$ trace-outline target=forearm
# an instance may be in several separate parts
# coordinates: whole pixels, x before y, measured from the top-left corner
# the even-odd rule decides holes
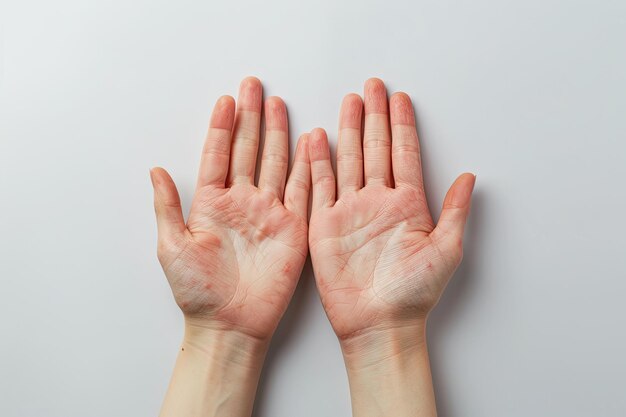
[[[249,417],[252,412],[255,393],[267,347],[266,343],[237,332],[211,329],[187,322],[185,326],[185,335],[161,412],[160,417],[205,417],[218,416]]]
[[[425,334],[425,321],[401,327],[375,330],[363,333],[341,341],[345,361],[349,379],[354,417],[381,417],[385,416],[402,417],[436,417],[436,409]]]

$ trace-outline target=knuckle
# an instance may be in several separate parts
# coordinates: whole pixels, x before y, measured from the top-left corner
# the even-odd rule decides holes
[[[180,209],[181,207],[181,203],[179,199],[177,198],[167,198],[162,201],[163,208],[171,208]]]
[[[315,179],[315,183],[318,185],[323,186],[329,186],[334,184],[334,176],[328,175],[321,175]]]
[[[394,154],[419,154],[419,147],[414,143],[410,143],[406,142],[408,143],[400,143],[393,146],[393,150],[392,150]]]
[[[166,264],[173,254],[177,253],[177,244],[168,239],[160,238],[157,241],[157,257],[161,264]]]
[[[343,151],[337,154],[337,162],[350,162],[361,161],[363,160],[363,156],[361,152],[355,151]]]
[[[286,156],[283,152],[279,151],[271,150],[273,151],[268,151],[264,152],[263,157],[263,161],[271,162],[275,164],[283,165],[287,165],[288,160]]]
[[[242,124],[242,125],[238,126],[237,132],[234,136],[234,143],[237,144],[237,143],[245,145],[253,146],[257,146],[259,134],[258,130]]]
[[[219,134],[219,135],[212,136],[203,149],[205,154],[214,155],[228,155],[230,152],[230,138],[225,134]]]
[[[308,181],[303,180],[302,178],[297,177],[293,177],[292,176],[291,181],[292,186],[298,189],[304,190],[308,192],[309,188],[310,190],[310,185]]]
[[[365,130],[363,138],[363,146],[364,148],[376,146],[380,146],[389,145],[391,141],[390,134],[387,128],[381,128],[371,127]]]

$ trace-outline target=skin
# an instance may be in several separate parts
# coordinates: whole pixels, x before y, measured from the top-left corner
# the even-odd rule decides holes
[[[266,131],[259,180],[255,187],[254,178],[259,142],[262,105],[262,86],[258,79],[250,76],[241,82],[237,105],[232,97],[223,96],[216,103],[202,154],[197,185],[188,219],[185,225],[176,185],[163,168],[151,169],[158,229],[158,256],[175,298],[185,317],[185,336],[161,416],[200,415],[250,416],[257,382],[269,341],[294,292],[307,255],[307,214],[310,183],[307,135],[300,137],[288,181],[288,129],[285,103],[278,97],[267,98],[264,107]]]
[[[307,254],[307,237],[321,300],[341,345],[349,377],[354,416],[436,416],[425,333],[426,320],[462,258],[462,238],[476,176],[467,173],[459,176],[447,193],[437,226],[429,213],[423,186],[419,147],[411,101],[405,93],[395,93],[388,101],[384,83],[376,78],[366,81],[364,99],[355,94],[347,95],[341,107],[336,178],[332,168],[327,137],[322,128],[300,136],[291,172],[286,182],[288,153],[287,118],[284,102],[275,96],[265,101],[266,137],[258,186],[253,185],[258,148],[262,100],[261,83],[251,76],[242,82],[236,108],[232,97],[222,96],[215,106],[203,152],[196,191],[186,225],[183,218],[178,193],[170,176],[161,167],[151,170],[159,235],[158,256],[185,319],[185,336],[160,416],[250,416],[257,385],[268,343],[293,293]],[[311,181],[313,199],[310,227],[307,231],[307,209]]]
[[[405,93],[396,93],[388,100],[384,83],[378,79],[370,79],[365,84],[364,99],[354,93],[346,96],[341,106],[337,155],[337,178],[332,169],[329,147],[325,132],[321,129],[314,130],[309,139],[309,152],[312,177],[313,199],[309,238],[309,245],[317,284],[323,305],[341,344],[350,380],[354,415],[359,417],[387,415],[400,416],[434,416],[436,412],[429,367],[425,333],[427,316],[439,299],[447,283],[462,259],[462,238],[475,179],[473,174],[466,173],[459,176],[447,193],[439,221],[435,226],[427,205],[422,176],[419,145],[411,100]]]

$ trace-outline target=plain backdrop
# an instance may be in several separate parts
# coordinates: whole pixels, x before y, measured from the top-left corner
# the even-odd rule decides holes
[[[249,3],[230,1],[56,1],[2,2],[0,158],[0,416],[6,417],[133,417],[157,415],[182,337],[182,320],[155,255],[156,233],[148,169],[159,164],[167,168],[178,184],[186,213],[191,200],[199,157],[213,102],[222,94],[235,95],[241,78],[256,74],[264,83],[266,95],[282,95],[288,106],[292,145],[299,134],[321,125],[335,144],[339,104],[346,93],[362,91],[363,82],[372,75],[385,79],[390,92],[405,90],[414,100],[423,152],[427,194],[435,220],[447,189],[459,172],[472,171],[478,174],[463,263],[429,321],[429,345],[441,417],[562,416],[624,416],[626,412],[626,247],[626,75],[626,3],[620,1],[527,0],[523,1],[269,1]],[[339,347],[319,302],[308,261],[297,291],[273,341],[258,392],[255,417],[350,416],[349,390]]]

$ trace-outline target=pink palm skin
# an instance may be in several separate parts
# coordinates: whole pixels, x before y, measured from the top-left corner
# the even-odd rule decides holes
[[[159,231],[158,256],[176,300],[189,324],[214,330],[234,331],[261,341],[269,340],[286,308],[296,286],[308,252],[307,237],[307,213],[310,177],[307,140],[308,135],[303,135],[299,140],[291,173],[287,182],[288,139],[287,115],[284,103],[277,97],[269,97],[265,103],[265,143],[258,186],[253,183],[259,141],[262,99],[262,86],[256,78],[249,77],[242,82],[237,107],[232,97],[226,96],[219,99],[214,109],[202,156],[196,190],[186,225],[183,219],[178,192],[169,174],[161,168],[150,170],[155,192],[155,206]]]
[[[188,234],[172,252],[167,251],[161,257],[164,269],[172,287],[177,302],[188,318],[207,319],[224,328],[235,328],[254,337],[263,338],[272,333],[290,300],[307,255],[307,225],[305,220],[290,212],[277,202],[275,196],[248,185],[236,185],[227,190],[208,187],[200,191],[193,204],[187,225]]]
[[[419,147],[411,101],[405,93],[395,93],[388,102],[384,84],[379,79],[369,79],[365,86],[364,104],[359,95],[351,94],[345,98],[341,108],[337,160],[337,181],[333,173],[326,133],[320,129],[314,130],[309,140],[309,149],[313,186],[313,209],[310,222],[309,245],[317,284],[325,310],[336,333],[342,341],[373,331],[413,326],[422,328],[428,315],[439,299],[449,280],[461,261],[463,229],[469,210],[475,175],[467,173],[459,176],[448,192],[438,224],[434,224],[426,202],[422,177]],[[364,130],[360,129],[363,110],[365,114]]]

